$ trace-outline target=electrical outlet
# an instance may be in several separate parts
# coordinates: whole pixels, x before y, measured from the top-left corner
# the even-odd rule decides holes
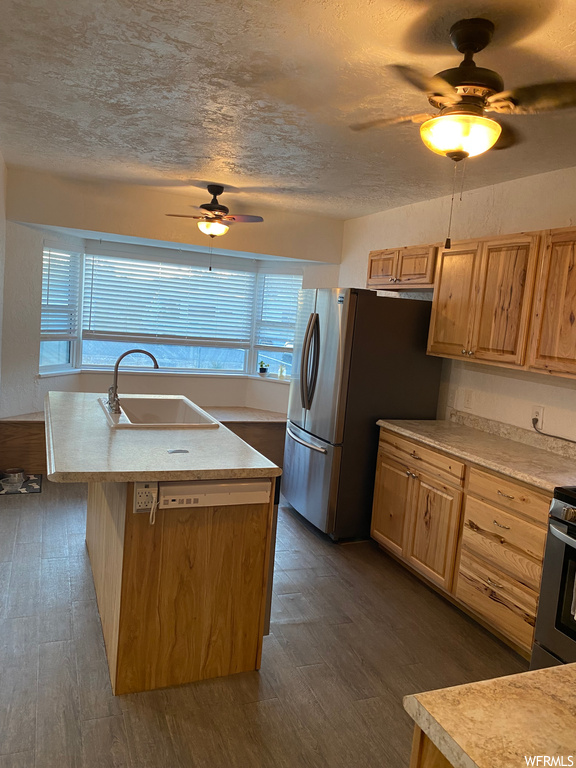
[[[534,405],[532,408],[532,422],[534,425],[534,419],[536,419],[536,425],[539,429],[543,429],[543,423],[544,407],[542,406]]]
[[[473,389],[464,389],[464,404],[463,406],[465,410],[472,410],[473,404]]]
[[[134,484],[134,512],[148,512],[156,505],[158,497],[158,482],[138,482]]]
[[[447,400],[447,406],[453,408],[455,404],[455,390],[451,388],[448,393]]]

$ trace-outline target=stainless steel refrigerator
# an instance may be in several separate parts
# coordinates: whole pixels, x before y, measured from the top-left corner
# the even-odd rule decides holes
[[[429,301],[381,297],[372,291],[356,289],[311,289],[301,291],[297,318],[281,491],[287,501],[305,518],[334,539],[367,537],[369,532],[378,439],[377,419],[435,419],[442,360],[425,355],[431,306]]]

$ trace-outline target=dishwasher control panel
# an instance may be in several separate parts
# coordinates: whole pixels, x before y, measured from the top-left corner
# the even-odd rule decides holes
[[[271,484],[269,480],[228,480],[222,481],[214,480],[212,481],[166,482],[159,482],[159,509],[205,507],[269,503],[271,494]]]

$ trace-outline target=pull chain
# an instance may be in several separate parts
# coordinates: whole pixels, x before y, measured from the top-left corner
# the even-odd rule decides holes
[[[466,162],[467,158],[464,158],[464,160],[462,164],[462,176],[461,181],[460,198],[459,198],[461,203],[462,202],[463,196],[463,191],[465,175],[467,166]]]
[[[447,235],[444,246],[445,249],[451,249],[451,231],[453,212],[455,192],[456,185],[457,163],[454,164],[453,186],[451,200],[449,222]]]

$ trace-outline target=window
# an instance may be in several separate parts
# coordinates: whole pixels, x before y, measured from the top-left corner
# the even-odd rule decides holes
[[[45,249],[43,255],[43,265],[40,358],[40,368],[44,370],[62,370],[73,367],[74,362],[75,344],[78,338],[79,322],[79,295],[81,258],[79,254],[49,249]]]
[[[271,373],[277,373],[282,365],[285,375],[290,375],[297,295],[302,283],[301,275],[272,273],[268,270],[254,268],[252,261],[237,259],[240,269],[230,265],[231,259],[222,259],[211,269],[207,266],[183,262],[181,254],[162,262],[111,254],[100,255],[92,253],[84,255],[82,303],[82,336],[79,359],[83,368],[112,367],[120,354],[135,346],[142,346],[155,355],[161,368],[176,370],[255,373],[260,359],[269,364]],[[148,357],[133,355],[124,361],[126,367],[148,367]],[[45,260],[45,278],[50,266]],[[46,354],[40,359],[42,369]]]

